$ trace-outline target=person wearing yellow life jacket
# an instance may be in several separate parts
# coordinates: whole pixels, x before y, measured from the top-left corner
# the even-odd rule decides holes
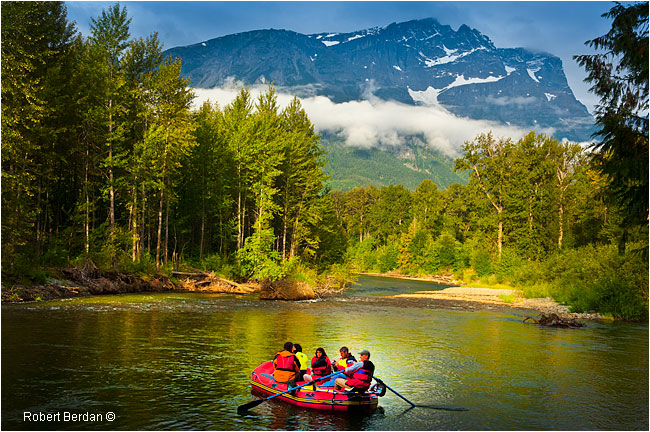
[[[277,383],[287,383],[289,388],[295,386],[296,377],[300,374],[300,368],[299,361],[292,351],[293,347],[293,342],[285,342],[283,351],[278,352],[274,358],[273,362],[274,370],[273,376]]]
[[[359,352],[360,360],[345,369],[346,378],[337,378],[335,381],[335,390],[352,389],[358,392],[365,392],[370,387],[375,368],[374,364],[369,360],[370,356],[370,352],[367,350],[363,350]]]
[[[303,381],[307,371],[309,364],[309,360],[306,354],[302,353],[302,348],[300,344],[293,344],[293,348],[292,350],[299,362],[300,367],[300,371],[295,381]]]
[[[337,362],[332,362],[332,366],[334,371],[343,370],[357,361],[349,352],[349,350],[346,346],[342,346],[339,351],[341,358],[336,361]]]

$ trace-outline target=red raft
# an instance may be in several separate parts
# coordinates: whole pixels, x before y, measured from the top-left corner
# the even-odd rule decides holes
[[[361,393],[342,391],[335,391],[333,386],[322,386],[310,384],[296,390],[295,394],[287,393],[273,398],[297,406],[316,409],[335,411],[358,411],[368,413],[374,412],[378,405],[378,397],[383,394],[371,387],[368,391]],[[272,396],[288,389],[285,383],[277,383],[273,378],[273,363],[269,361],[262,364],[253,370],[251,378],[252,394],[264,397]],[[297,382],[298,386],[305,382]]]

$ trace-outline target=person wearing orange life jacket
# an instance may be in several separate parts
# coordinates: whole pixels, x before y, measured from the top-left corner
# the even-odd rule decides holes
[[[311,376],[313,381],[320,385],[324,382],[317,382],[318,379],[324,376],[328,375],[332,373],[332,366],[331,362],[322,347],[317,348],[314,356],[311,361],[311,366],[312,372]]]
[[[370,356],[370,352],[366,350],[359,351],[360,359],[361,360],[348,367],[344,370],[347,378],[337,378],[335,381],[335,390],[352,389],[358,392],[365,392],[370,387],[375,368],[374,364],[369,360]]]
[[[293,342],[286,342],[284,345],[284,350],[277,353],[273,361],[274,371],[273,376],[277,383],[287,383],[289,387],[294,387],[297,376],[300,374],[300,365],[298,360],[292,352],[293,346]]]
[[[349,352],[348,347],[344,346],[339,349],[341,358],[335,362],[332,362],[332,366],[334,371],[343,370],[357,361]]]

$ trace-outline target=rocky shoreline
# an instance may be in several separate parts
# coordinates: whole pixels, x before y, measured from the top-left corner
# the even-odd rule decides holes
[[[604,319],[599,313],[571,313],[568,306],[559,304],[553,298],[524,298],[522,292],[518,290],[485,288],[451,287],[442,290],[430,291],[421,291],[405,294],[399,294],[391,297],[399,299],[423,299],[460,304],[465,303],[474,305],[479,304],[487,306],[497,306],[529,310],[547,315],[554,314],[566,319],[576,319],[585,320]]]
[[[544,315],[555,314],[564,319],[597,320],[605,318],[596,312],[584,313],[571,313],[568,306],[560,304],[550,297],[544,298],[525,298],[521,290],[465,287],[463,282],[456,280],[450,275],[410,276],[397,273],[359,273],[363,275],[421,281],[450,285],[452,287],[434,291],[420,291],[413,293],[396,295],[392,297],[399,299],[421,299],[436,300],[443,304],[446,302],[454,305],[465,304],[474,309],[483,305],[487,308],[493,306],[507,307],[534,311]]]

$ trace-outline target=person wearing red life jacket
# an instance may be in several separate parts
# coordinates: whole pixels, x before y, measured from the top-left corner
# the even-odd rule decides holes
[[[284,349],[276,354],[273,361],[274,371],[273,376],[277,383],[287,383],[289,387],[294,387],[297,376],[300,374],[300,365],[298,360],[292,351],[293,347],[293,342],[286,342],[284,345]]]
[[[312,380],[318,384],[321,384],[322,382],[317,382],[318,378],[328,375],[332,373],[332,367],[331,362],[327,355],[322,347],[317,348],[314,356],[311,361],[311,369],[312,371],[311,376]]]
[[[346,378],[337,378],[335,381],[335,390],[352,389],[357,392],[365,392],[370,387],[375,368],[374,364],[369,360],[370,356],[370,352],[367,350],[363,350],[359,352],[360,360],[345,369]]]

